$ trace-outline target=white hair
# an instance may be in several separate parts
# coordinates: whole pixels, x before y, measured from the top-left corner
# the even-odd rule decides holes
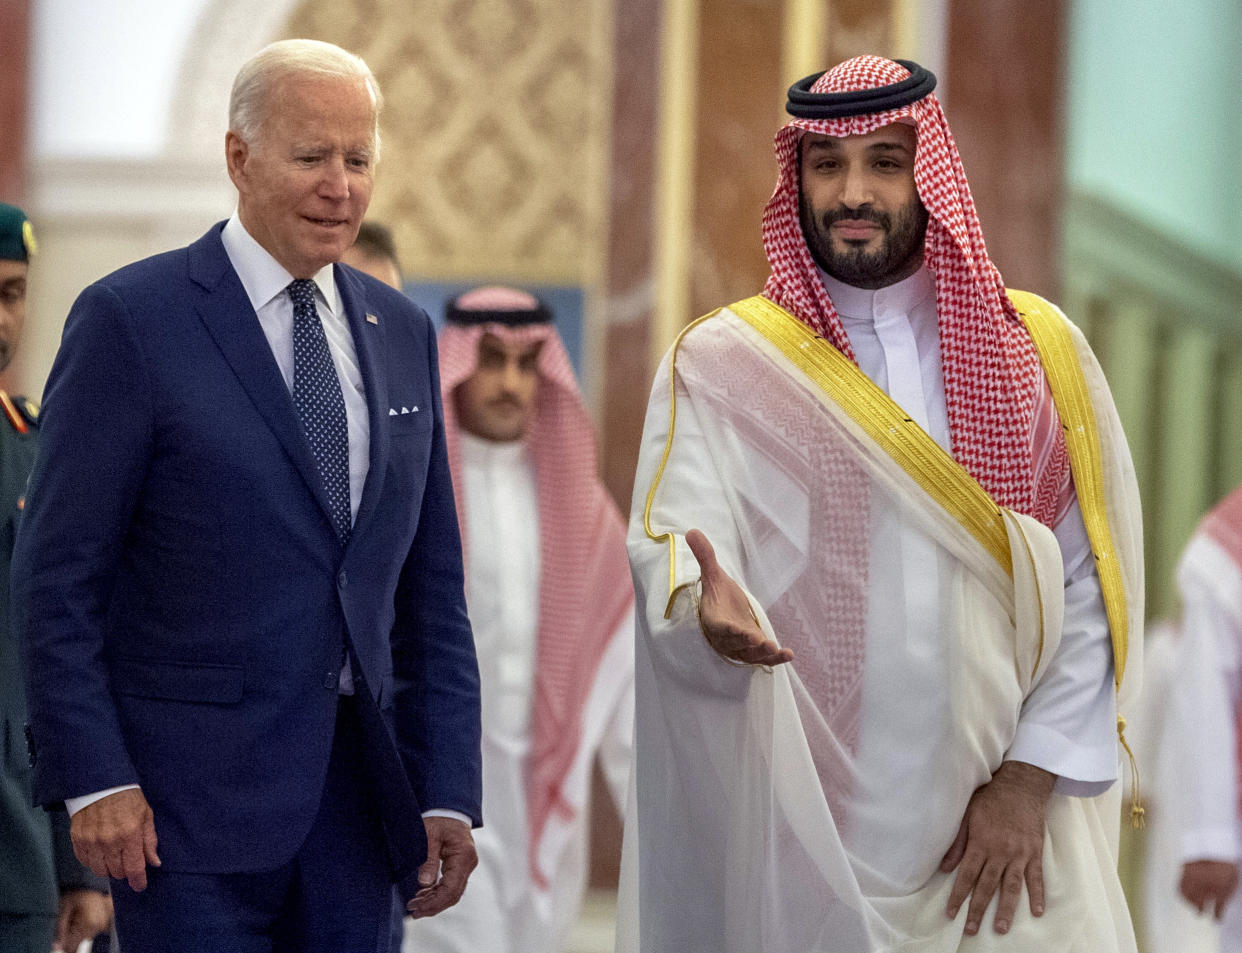
[[[358,80],[364,83],[372,100],[374,121],[373,139],[376,161],[379,153],[379,136],[378,119],[383,100],[379,85],[369,67],[362,58],[333,44],[309,39],[291,39],[274,42],[262,49],[243,65],[234,80],[229,103],[229,129],[252,147],[258,147],[266,114],[266,105],[271,92],[278,82],[293,76],[316,77],[333,77]]]

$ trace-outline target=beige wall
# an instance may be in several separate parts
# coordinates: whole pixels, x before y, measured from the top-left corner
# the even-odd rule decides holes
[[[38,398],[59,344],[65,316],[82,288],[111,271],[133,261],[193,241],[213,222],[230,215],[236,197],[223,169],[223,145],[220,162],[81,160],[46,161],[30,169],[30,214],[35,223],[40,252],[31,267],[27,323],[13,369],[14,389]]]

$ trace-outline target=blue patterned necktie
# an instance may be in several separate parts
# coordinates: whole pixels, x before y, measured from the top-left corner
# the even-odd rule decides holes
[[[295,279],[287,288],[294,310],[293,333],[294,371],[293,400],[315,458],[328,500],[334,526],[342,543],[348,539],[351,525],[348,432],[347,418],[340,383],[318,312],[315,299],[315,283],[310,279]]]

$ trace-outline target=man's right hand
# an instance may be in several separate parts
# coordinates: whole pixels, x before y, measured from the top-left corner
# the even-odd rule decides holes
[[[74,814],[71,821],[71,836],[75,853],[80,862],[98,875],[127,881],[132,889],[142,892],[147,886],[146,864],[159,867],[161,862],[156,852],[157,842],[152,811],[139,788],[129,788],[95,801]]]
[[[701,531],[692,528],[686,535],[686,541],[700,566],[702,590],[699,607],[699,620],[704,636],[715,651],[726,658],[742,663],[773,666],[791,661],[794,653],[766,637],[756,620],[745,592],[720,566],[710,543]]]
[[[1221,920],[1227,903],[1237,887],[1239,876],[1238,865],[1234,863],[1209,860],[1198,860],[1186,863],[1183,867],[1179,889],[1184,898],[1201,913],[1207,910],[1213,912],[1216,920]]]
[[[93,889],[73,889],[61,893],[54,949],[62,950],[66,953],[75,953],[82,942],[93,938],[109,929],[113,919],[113,910],[111,896]]]

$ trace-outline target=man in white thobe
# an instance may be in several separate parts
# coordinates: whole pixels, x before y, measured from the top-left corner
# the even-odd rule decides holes
[[[1242,489],[1236,489],[1206,515],[1183,554],[1176,572],[1183,608],[1180,630],[1175,642],[1164,749],[1173,760],[1167,771],[1164,797],[1170,801],[1170,819],[1177,829],[1180,866],[1179,893],[1192,907],[1219,920],[1221,953],[1242,952],[1242,905],[1237,902],[1236,893],[1242,849],[1242,817],[1239,812],[1238,729],[1242,700]]]
[[[657,374],[640,457],[629,543],[638,599],[636,796],[627,823],[619,951],[776,953],[785,951],[1134,950],[1134,939],[1115,870],[1116,693],[1142,618],[1137,503],[1129,457],[1105,386],[1081,337],[1050,304],[1016,292],[1012,303],[985,251],[969,191],[928,72],[915,64],[860,56],[790,89],[791,121],[776,137],[781,179],[764,215],[764,244],[773,271],[762,296],[728,306],[685,331]]]
[[[468,292],[451,302],[440,341],[441,381],[448,415],[449,448],[467,557],[467,601],[480,661],[483,702],[484,826],[478,833],[479,866],[454,922],[407,921],[404,949],[421,953],[557,953],[576,920],[586,881],[592,766],[598,761],[618,808],[622,808],[633,743],[633,595],[625,553],[623,520],[598,478],[593,431],[566,353],[546,305],[526,292],[493,286]]]

